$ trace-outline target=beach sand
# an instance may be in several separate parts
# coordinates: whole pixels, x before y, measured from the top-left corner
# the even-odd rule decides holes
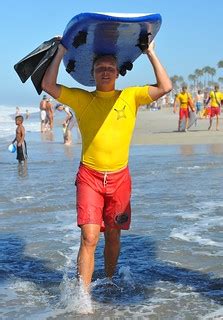
[[[162,110],[152,111],[140,109],[138,113],[137,118],[136,125],[132,141],[132,144],[136,144],[141,145],[145,144],[160,145],[166,144],[169,145],[176,145],[181,144],[185,145],[192,144],[221,144],[223,141],[223,119],[220,117],[220,131],[215,131],[215,120],[214,118],[212,129],[211,131],[208,131],[209,121],[208,119],[198,119],[197,126],[192,126],[188,132],[177,132],[178,120],[178,113],[174,114],[171,108],[163,108]]]

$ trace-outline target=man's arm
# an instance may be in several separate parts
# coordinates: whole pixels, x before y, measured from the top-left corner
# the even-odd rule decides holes
[[[177,109],[178,99],[179,98],[175,97],[173,107],[173,112],[176,113]]]
[[[209,93],[208,97],[204,103],[206,108],[207,104],[208,105],[212,98],[212,92],[209,92]]]
[[[211,99],[210,96],[205,102],[205,106],[207,106],[209,103]]]
[[[68,121],[69,123],[69,121],[72,117],[72,115],[68,108],[64,108],[66,109],[64,110],[66,114],[66,118],[65,118],[64,122],[66,125]]]
[[[12,144],[14,144],[16,140],[16,136],[12,142]]]
[[[60,96],[61,89],[61,85],[57,84],[57,78],[60,64],[63,57],[66,51],[66,49],[60,44],[58,47],[57,53],[56,54],[53,60],[50,64],[45,73],[42,82],[42,89],[56,99]]]
[[[152,41],[146,51],[146,53],[153,67],[156,79],[157,82],[155,86],[150,86],[149,89],[149,93],[150,97],[154,100],[158,99],[172,90],[172,83],[166,71],[160,62],[154,50],[154,42]]]

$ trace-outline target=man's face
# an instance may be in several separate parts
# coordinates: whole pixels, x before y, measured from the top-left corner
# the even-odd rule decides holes
[[[16,125],[19,125],[23,123],[23,119],[20,117],[16,118],[15,121]]]
[[[99,59],[95,62],[93,72],[94,70],[94,76],[96,83],[97,84],[104,85],[112,83],[116,82],[115,81],[118,77],[118,71],[116,61],[112,56],[106,56]]]
[[[215,90],[216,92],[219,90],[219,86],[215,86],[214,88],[214,92]]]

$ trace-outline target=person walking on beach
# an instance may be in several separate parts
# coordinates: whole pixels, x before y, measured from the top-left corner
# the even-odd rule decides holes
[[[174,113],[176,113],[177,105],[178,104],[180,105],[179,110],[178,130],[179,132],[181,129],[181,123],[185,117],[185,127],[184,131],[186,131],[188,130],[189,118],[189,110],[190,108],[193,112],[194,111],[193,104],[192,96],[191,95],[187,90],[187,86],[183,84],[181,92],[175,96],[175,98],[173,108]]]
[[[195,101],[196,113],[197,115],[201,115],[201,113],[203,106],[204,100],[204,96],[201,90],[199,89],[197,92],[197,93],[194,100]]]
[[[27,159],[27,148],[25,138],[25,129],[23,125],[23,120],[24,120],[22,115],[19,115],[15,117],[15,122],[17,126],[16,131],[16,136],[14,140],[13,139],[12,144],[17,143],[17,159],[20,164],[23,160],[25,162]]]
[[[46,110],[47,96],[45,95],[43,95],[43,97],[41,101],[40,102],[40,113],[41,127],[41,131],[42,133],[46,131],[46,119],[47,115]]]
[[[211,110],[210,111],[210,121],[209,125],[208,130],[211,130],[213,121],[213,119],[216,115],[216,131],[220,130],[219,129],[219,120],[221,108],[221,101],[223,98],[223,93],[219,91],[219,85],[215,85],[214,88],[214,90],[210,91],[210,93],[207,102],[206,100],[206,105],[208,105],[210,101]]]
[[[66,113],[66,117],[64,121],[63,120],[64,136],[64,144],[66,145],[70,145],[72,142],[72,136],[71,131],[74,126],[75,122],[75,119],[73,114],[70,108],[60,103],[56,105],[55,109],[59,111],[63,111]]]
[[[46,103],[45,105],[46,109],[46,113],[45,128],[47,130],[51,130],[53,129],[54,115],[53,104],[51,103],[51,99],[46,99]]]
[[[94,269],[94,255],[101,231],[103,231],[105,239],[104,257],[106,277],[111,278],[114,274],[120,251],[120,240],[121,230],[126,230],[130,228],[131,212],[130,202],[131,192],[131,179],[128,164],[129,148],[139,106],[148,104],[161,97],[172,89],[172,84],[164,68],[161,64],[154,50],[154,45],[152,41],[145,53],[153,67],[157,84],[150,86],[129,87],[122,90],[115,90],[115,84],[119,74],[116,58],[111,55],[97,56],[93,63],[92,70],[96,84],[96,90],[91,92],[77,88],[69,88],[57,83],[57,76],[60,63],[66,51],[62,44],[59,45],[57,53],[48,68],[42,80],[42,89],[60,102],[71,107],[75,112],[82,138],[82,148],[81,161],[76,180],[77,193],[76,195],[77,223],[81,230],[81,238],[77,264],[80,282],[88,292]]]

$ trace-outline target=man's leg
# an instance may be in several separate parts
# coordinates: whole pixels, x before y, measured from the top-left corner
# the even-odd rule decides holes
[[[44,121],[41,120],[41,132],[44,132]]]
[[[189,130],[188,129],[189,122],[189,118],[187,115],[185,118],[185,131]]]
[[[94,269],[94,255],[97,244],[99,239],[100,231],[100,225],[94,224],[87,224],[82,226],[81,227],[81,240],[80,247],[77,260],[78,271],[80,277],[83,282],[84,287],[88,290],[90,288],[88,288],[91,282],[92,276]]]
[[[65,142],[63,142],[67,145],[70,145],[72,142],[72,137],[71,130],[67,128],[65,138]]]
[[[182,120],[179,118],[178,123],[178,131],[180,131],[181,123]]]
[[[212,126],[212,116],[210,116],[210,122],[208,130],[210,130]]]
[[[220,130],[219,129],[219,116],[217,113],[216,118],[216,131]]]
[[[104,259],[105,267],[105,272],[107,277],[111,278],[114,274],[119,255],[120,251],[120,240],[121,230],[116,229],[107,227],[104,233],[105,239]]]
[[[185,116],[185,114],[184,114],[182,109],[180,109],[179,113],[178,128],[179,133],[181,130],[181,123],[183,120]]]

